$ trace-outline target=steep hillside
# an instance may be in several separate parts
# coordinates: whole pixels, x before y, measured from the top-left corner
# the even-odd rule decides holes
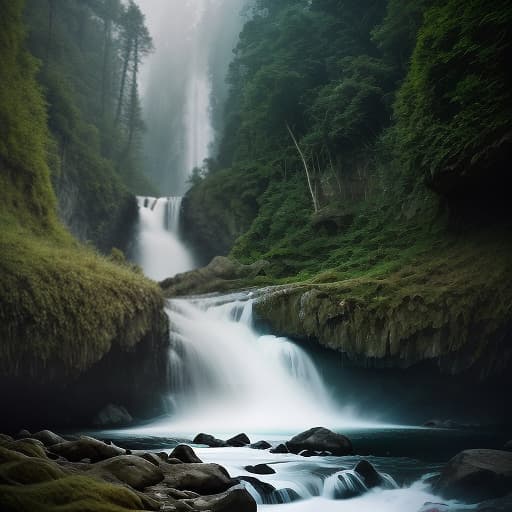
[[[158,288],[124,263],[117,263],[79,245],[66,231],[57,219],[55,195],[52,188],[47,163],[47,153],[50,142],[47,129],[45,103],[36,79],[37,63],[25,49],[22,17],[23,1],[2,2],[0,72],[0,183],[4,196],[0,209],[0,340],[0,384],[10,392],[2,394],[0,408],[15,426],[24,421],[59,421],[91,418],[94,409],[113,399],[133,401],[133,388],[146,370],[151,377],[148,387],[155,389],[159,377],[157,355],[166,343],[166,324],[162,309],[162,298]],[[115,364],[98,372],[96,364],[115,352],[124,357],[139,357],[145,354],[147,364],[141,363],[140,374],[133,373],[133,382],[112,384]],[[80,379],[90,371],[96,372],[96,381],[105,391],[88,404],[74,402],[73,386],[80,386]],[[60,410],[62,396],[54,392],[63,386],[70,389],[67,411]]]
[[[481,378],[502,373],[510,362],[512,303],[512,220],[508,198],[512,96],[506,61],[510,55],[512,10],[507,2],[450,2],[389,0],[383,9],[383,2],[284,1],[276,3],[260,0],[242,35],[230,73],[231,95],[229,119],[218,160],[201,174],[186,198],[185,221],[198,246],[249,263],[268,260],[267,274],[246,284],[294,284],[271,294],[257,306],[259,317],[281,333],[319,341],[346,354],[355,364],[408,367],[428,359],[446,373],[476,372]]]

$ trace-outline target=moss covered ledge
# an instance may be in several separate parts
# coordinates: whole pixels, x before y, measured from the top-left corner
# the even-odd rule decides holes
[[[434,364],[443,373],[456,375],[470,370],[480,378],[493,377],[504,372],[512,359],[512,283],[511,240],[503,233],[496,233],[491,236],[474,237],[468,241],[457,240],[424,254],[417,255],[399,268],[375,273],[371,276],[337,280],[334,274],[325,283],[322,275],[310,281],[277,288],[264,294],[254,306],[257,318],[270,326],[273,331],[287,336],[314,341],[344,353],[354,365],[399,368],[407,368],[426,361]]]

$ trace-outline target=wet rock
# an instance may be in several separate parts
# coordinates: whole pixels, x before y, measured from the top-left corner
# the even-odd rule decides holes
[[[197,463],[183,464],[170,464],[162,463],[160,468],[165,474],[164,484],[178,490],[187,490],[195,492],[201,495],[222,493],[237,483],[231,478],[226,470],[222,466],[215,464]]]
[[[250,444],[249,447],[253,449],[263,450],[268,449],[272,447],[272,445],[266,441],[262,440],[258,441],[258,442]]]
[[[512,490],[512,453],[507,451],[480,449],[463,451],[450,460],[443,470],[434,488],[436,492],[448,499],[458,499],[474,503],[504,496]]]
[[[198,511],[219,512],[257,512],[257,506],[255,500],[245,488],[235,488],[223,493],[211,496],[205,496],[190,500],[185,501],[185,503],[191,505],[193,509]]]
[[[276,490],[275,487],[268,483],[260,481],[260,480],[254,477],[243,475],[245,476],[240,476],[235,479],[240,481],[249,483],[254,489],[262,498],[263,501],[265,501],[265,496],[269,496]]]
[[[144,453],[140,454],[135,454],[138,456],[158,467],[162,462],[162,460],[157,454],[153,453]],[[127,455],[129,455],[128,452]]]
[[[36,439],[40,441],[47,447],[49,447],[60,443],[67,442],[64,438],[48,430],[43,430],[31,435],[31,438]]]
[[[380,486],[384,483],[382,476],[379,474],[372,464],[365,460],[362,460],[355,466],[354,471],[361,477],[365,484],[368,489]]]
[[[94,463],[114,457],[125,454],[125,450],[114,445],[109,445],[93,438],[87,436],[83,436],[79,439],[74,441],[67,441],[50,447],[51,452],[65,458],[71,462],[78,462],[84,459],[89,459]]]
[[[216,438],[210,434],[200,433],[194,438],[193,443],[198,444],[206,445],[210,447],[225,447],[227,446],[226,442]]]
[[[227,440],[226,443],[228,446],[235,447],[242,447],[246,446],[250,444],[250,440],[246,434],[245,433],[241,433]]]
[[[269,449],[270,453],[277,454],[284,454],[289,453],[289,450],[285,444],[280,444],[275,447],[276,448]]]
[[[327,451],[336,456],[341,456],[353,454],[353,448],[349,439],[343,435],[335,433],[323,427],[315,427],[299,434],[286,443],[288,450],[293,453],[298,454],[304,450],[319,451]]]
[[[441,503],[426,502],[423,506],[418,512],[444,512],[449,510],[449,506],[445,504]]]
[[[177,459],[184,463],[202,463],[202,460],[198,457],[194,451],[190,446],[182,444],[177,446],[171,453],[168,457]]]
[[[264,475],[275,474],[276,472],[273,468],[266,464],[258,464],[256,465],[249,465],[245,467],[246,471],[247,471],[254,474]]]
[[[133,421],[132,417],[124,406],[112,404],[108,404],[97,414],[93,420],[93,425],[100,428],[122,426],[129,426]]]
[[[242,288],[244,280],[253,278],[264,273],[269,264],[265,261],[258,261],[249,265],[245,265],[238,262],[222,256],[216,256],[207,266],[194,270],[180,274],[172,278],[166,279],[160,283],[166,297],[195,294],[208,293],[214,291],[226,291],[230,289]]]
[[[160,468],[140,457],[132,455],[122,455],[94,464],[91,470],[92,473],[106,480],[122,482],[139,491],[159,483],[164,479],[164,475]]]
[[[31,436],[31,432],[25,429],[21,429],[16,435],[16,439],[30,438]]]

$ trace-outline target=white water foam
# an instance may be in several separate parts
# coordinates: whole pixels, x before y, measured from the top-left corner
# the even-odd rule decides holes
[[[195,265],[193,259],[179,238],[179,220],[182,197],[159,198],[149,197],[138,197],[139,215],[139,224],[136,238],[135,259],[148,277],[157,280],[162,280],[193,269]]]

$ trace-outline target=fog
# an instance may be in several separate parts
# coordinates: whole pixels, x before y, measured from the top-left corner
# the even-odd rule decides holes
[[[141,86],[145,122],[147,126],[144,147],[146,172],[163,195],[182,195],[186,190],[188,177],[193,167],[201,166],[205,158],[215,155],[215,147],[222,124],[222,113],[227,91],[225,79],[232,56],[244,18],[244,6],[249,0],[137,0],[145,16],[154,41],[155,51],[147,60],[142,71]]]

